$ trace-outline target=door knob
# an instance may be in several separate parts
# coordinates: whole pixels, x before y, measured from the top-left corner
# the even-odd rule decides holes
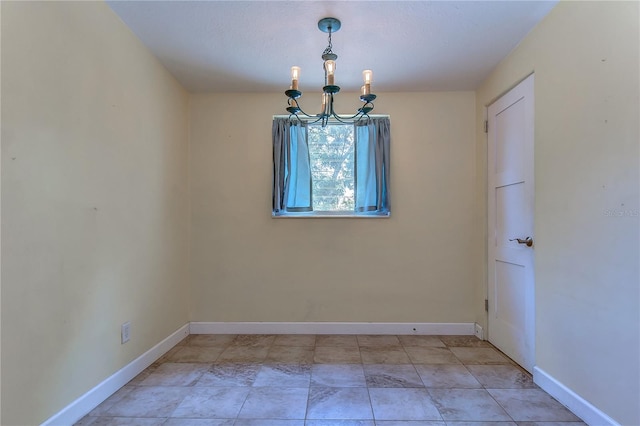
[[[517,241],[519,245],[520,244],[526,244],[528,248],[529,247],[532,247],[533,243],[533,241],[531,237],[526,237],[525,239],[517,238],[513,239],[509,239],[509,241]]]

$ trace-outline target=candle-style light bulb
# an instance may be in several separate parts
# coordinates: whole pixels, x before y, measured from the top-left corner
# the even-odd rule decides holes
[[[373,75],[373,72],[370,70],[364,70],[362,74],[363,74],[364,83],[367,84],[371,84]]]
[[[363,95],[369,95],[371,92],[371,85],[373,73],[371,70],[364,70],[362,74],[363,74],[364,86]]]
[[[327,79],[327,84],[330,85],[334,85],[335,79],[335,74],[336,64],[334,60],[327,60],[324,62]]]
[[[294,67],[291,67],[291,78],[292,82],[291,85],[291,89],[296,90],[298,90],[298,83],[300,72],[300,67],[296,66],[292,66]]]

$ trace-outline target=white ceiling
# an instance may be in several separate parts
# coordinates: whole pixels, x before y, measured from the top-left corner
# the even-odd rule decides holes
[[[333,35],[333,50],[337,55],[336,83],[346,90],[358,90],[362,83],[362,69],[372,69],[374,73],[372,92],[413,91],[469,90],[476,88],[491,71],[555,5],[556,1],[262,1],[111,1],[107,3],[188,91],[195,92],[278,92],[289,88],[289,68],[294,64],[301,67],[300,90],[319,91],[324,79],[321,55],[327,44],[327,34],[318,31],[317,20],[327,16],[337,17],[342,23],[342,28]]]

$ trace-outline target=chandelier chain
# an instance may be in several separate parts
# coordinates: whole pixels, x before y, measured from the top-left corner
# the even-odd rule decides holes
[[[323,53],[323,55],[325,54],[329,54],[333,53],[332,50],[332,33],[331,28],[329,25],[328,38],[328,45],[325,49]]]

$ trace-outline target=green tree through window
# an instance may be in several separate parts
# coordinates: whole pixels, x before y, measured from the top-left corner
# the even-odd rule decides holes
[[[313,207],[314,211],[353,211],[354,207],[354,129],[352,124],[332,123],[323,128],[318,124],[308,125],[308,141],[312,181]]]

